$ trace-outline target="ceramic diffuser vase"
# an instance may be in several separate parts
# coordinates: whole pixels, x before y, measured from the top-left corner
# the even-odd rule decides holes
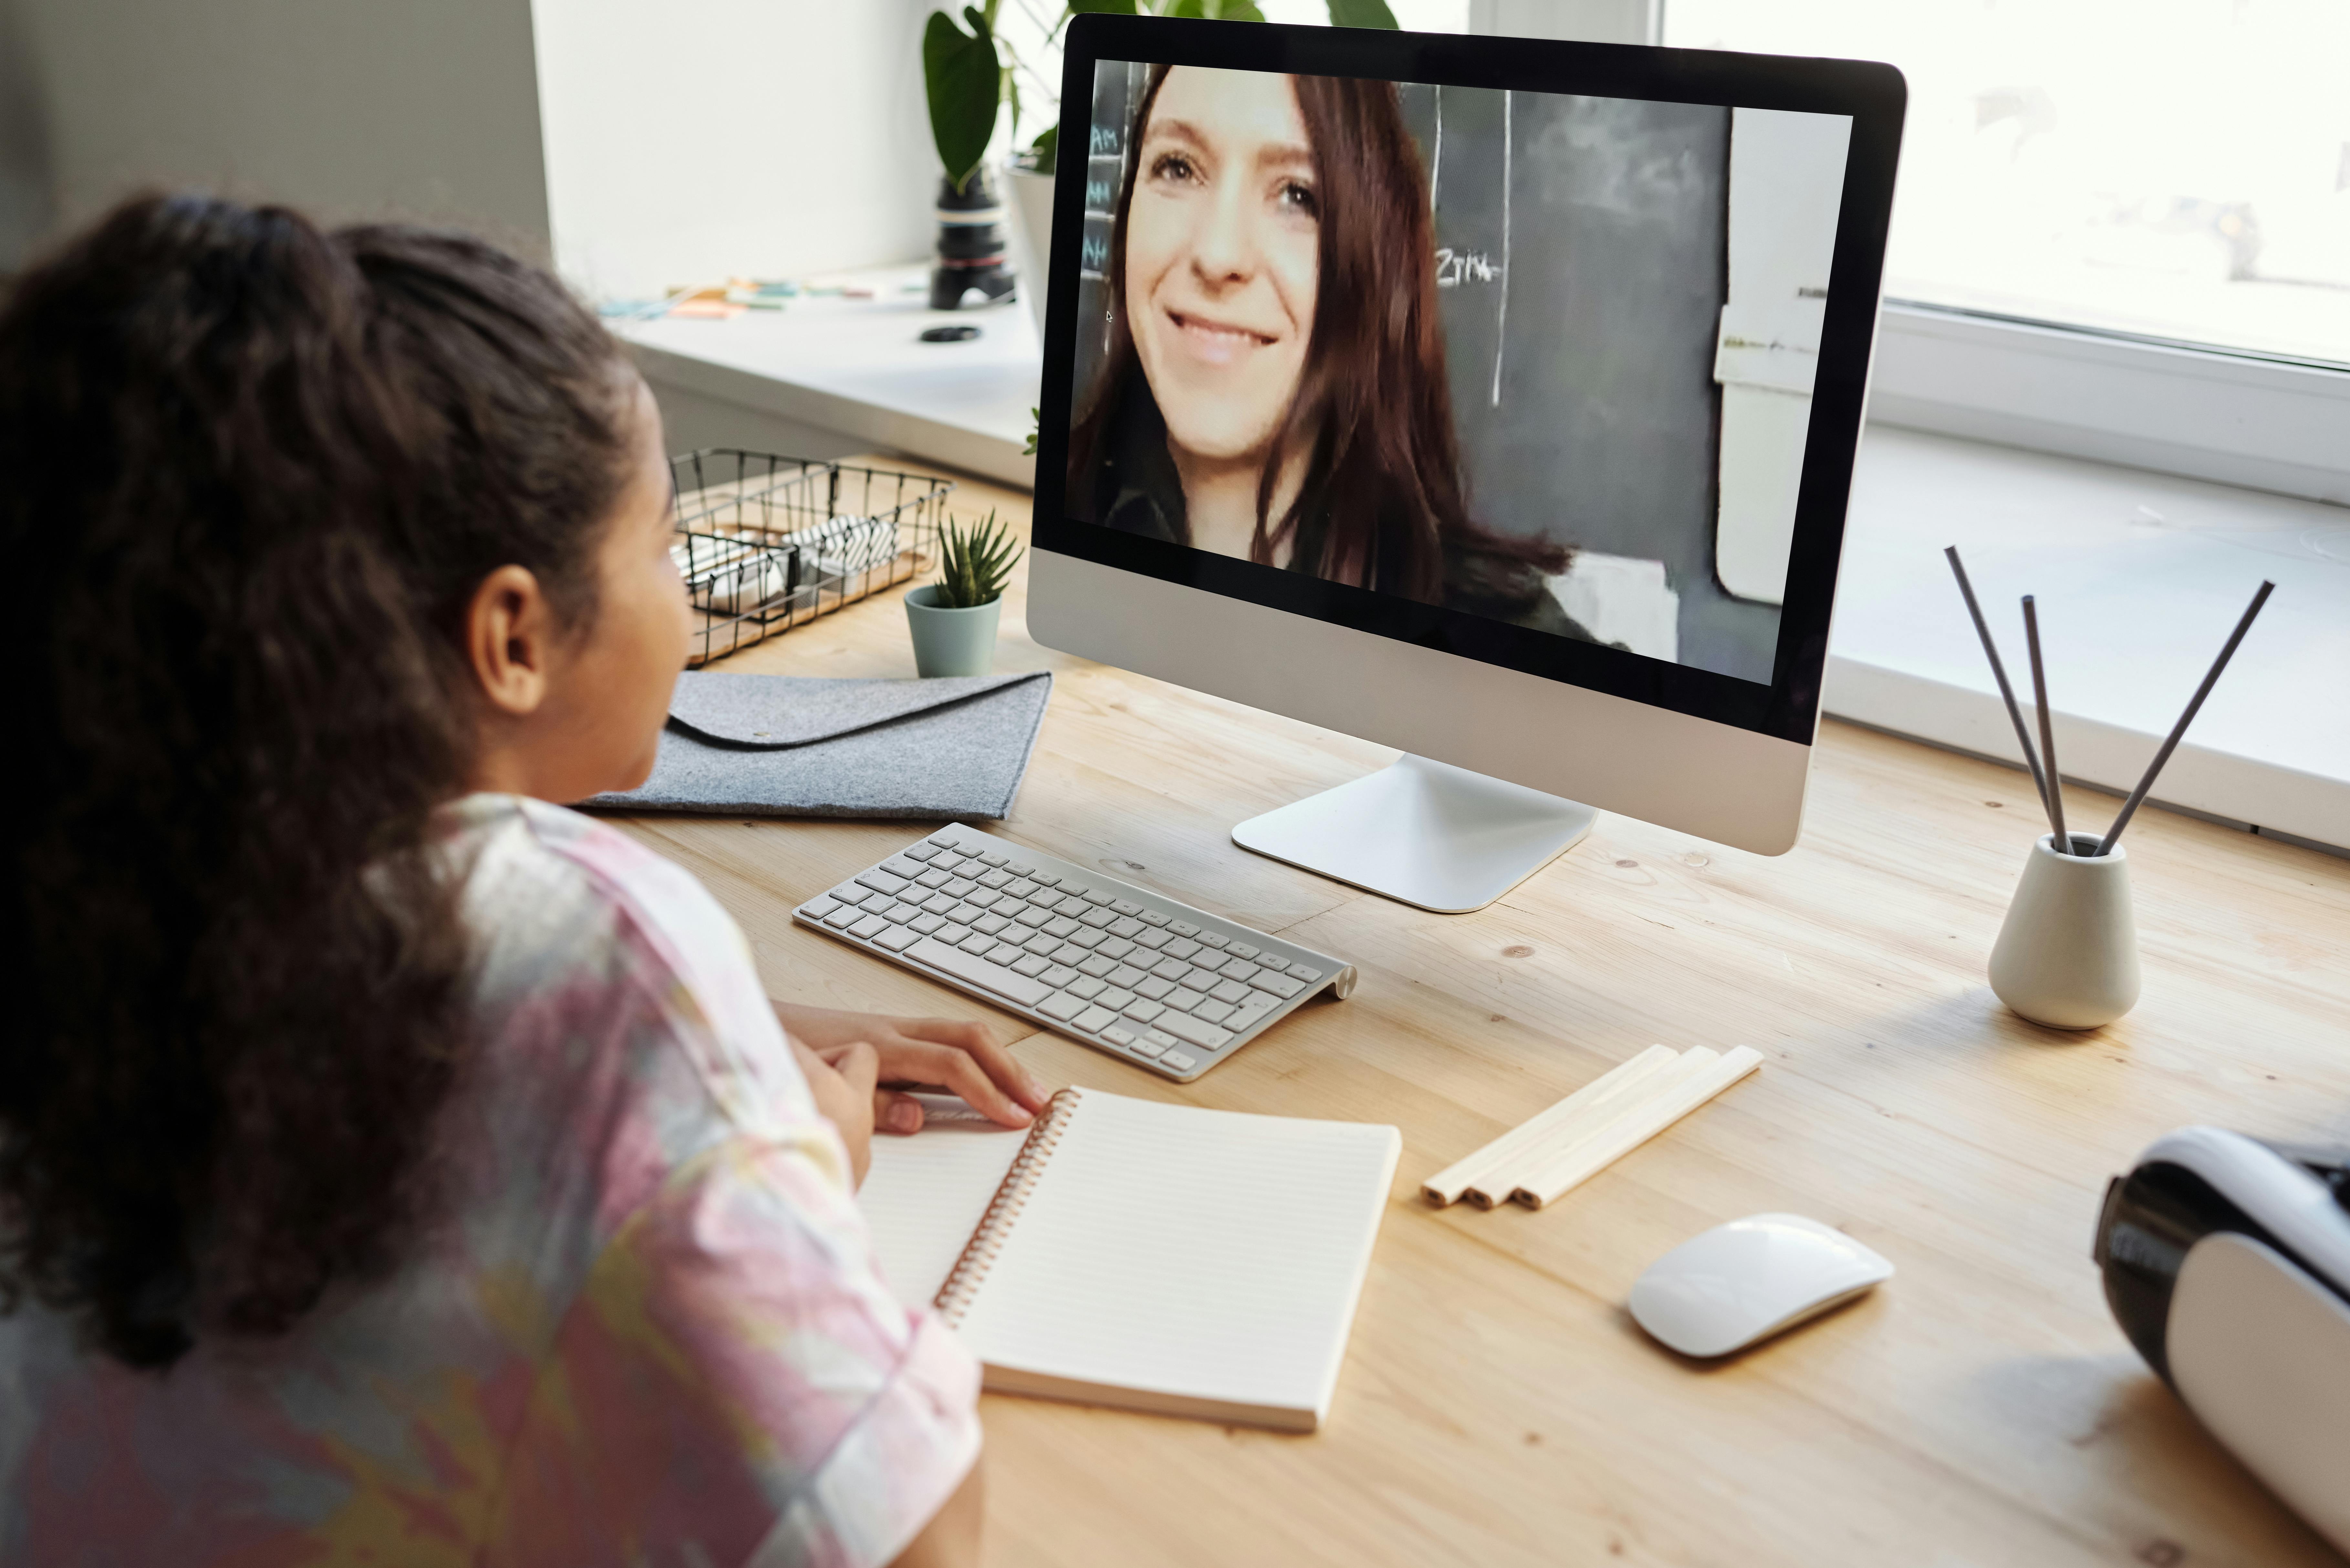
[[[990,674],[1000,618],[1002,596],[1012,567],[1023,552],[992,510],[983,521],[966,527],[949,521],[941,529],[941,579],[909,591],[904,601],[918,675],[926,678]]]
[[[2016,1014],[2046,1027],[2073,1030],[2095,1029],[2126,1015],[2139,997],[2140,978],[2126,853],[2118,843],[2105,856],[2096,855],[2099,835],[2073,833],[2074,855],[2057,854],[2054,834],[2042,836],[2033,847],[1990,960],[1989,979],[1994,992]]]

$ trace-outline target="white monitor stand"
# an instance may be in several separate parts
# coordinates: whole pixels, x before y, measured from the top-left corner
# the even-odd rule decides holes
[[[1597,815],[1592,807],[1445,763],[1407,754],[1385,769],[1243,822],[1232,828],[1232,838],[1242,847],[1437,913],[1462,913],[1482,909],[1585,837]]]

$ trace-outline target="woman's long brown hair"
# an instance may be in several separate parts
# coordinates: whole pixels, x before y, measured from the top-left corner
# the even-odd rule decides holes
[[[1297,393],[1269,452],[1258,488],[1258,517],[1249,558],[1264,565],[1315,512],[1328,518],[1317,576],[1436,604],[1443,599],[1446,542],[1545,572],[1564,571],[1569,552],[1547,541],[1499,535],[1471,521],[1464,493],[1437,297],[1433,223],[1423,170],[1391,81],[1298,75],[1291,78],[1315,162],[1320,205],[1317,307]],[[1139,368],[1125,298],[1127,223],[1141,160],[1131,159],[1117,203],[1107,275],[1113,299],[1107,356],[1070,443],[1069,499],[1086,505],[1125,392]],[[1296,499],[1278,519],[1270,516],[1275,482],[1291,455],[1308,453],[1306,474]],[[1128,146],[1138,149],[1169,67],[1154,67],[1132,120]]]

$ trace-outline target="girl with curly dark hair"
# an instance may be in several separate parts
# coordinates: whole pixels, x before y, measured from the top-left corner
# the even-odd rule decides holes
[[[0,1096],[0,1562],[967,1562],[977,1539],[976,1368],[936,1318],[889,1298],[851,1198],[876,1115],[876,1077],[948,1084],[1007,1124],[1042,1108],[1042,1092],[978,1026],[770,1006],[741,933],[691,876],[556,805],[644,779],[688,636],[658,414],[608,335],[547,275],[465,236],[382,225],[324,233],[289,211],[177,196],[132,202],[25,276],[0,316],[0,661],[16,695],[17,805],[1,817],[0,983],[12,1002]]]

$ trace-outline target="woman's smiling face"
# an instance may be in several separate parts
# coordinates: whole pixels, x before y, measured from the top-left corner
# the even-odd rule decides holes
[[[1175,445],[1201,458],[1230,461],[1263,453],[1295,398],[1317,306],[1319,198],[1311,149],[1290,78],[1277,74],[1179,67],[1163,79],[1142,134],[1126,233],[1125,299],[1138,355]]]

